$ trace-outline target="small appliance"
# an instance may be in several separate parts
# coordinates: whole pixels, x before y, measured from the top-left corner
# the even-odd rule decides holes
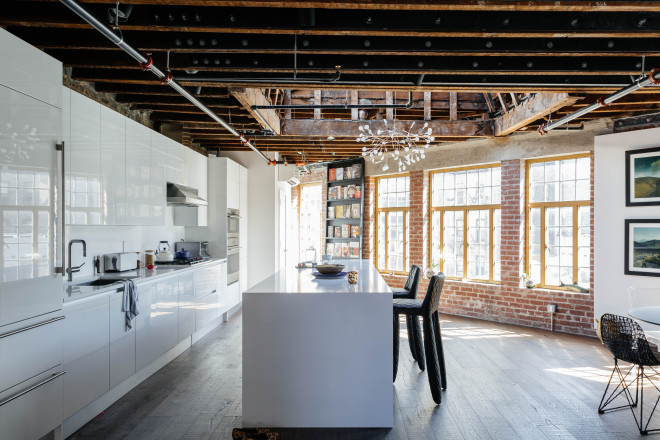
[[[135,252],[124,252],[122,253],[113,253],[104,255],[104,270],[107,272],[119,272],[137,269],[137,260]]]

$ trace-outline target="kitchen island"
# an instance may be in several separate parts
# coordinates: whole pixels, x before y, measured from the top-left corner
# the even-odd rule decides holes
[[[284,269],[243,293],[243,425],[249,427],[393,427],[392,354],[392,292],[380,274],[368,260],[341,261],[346,265],[345,271],[357,270],[359,274],[358,284],[349,285],[345,276],[337,279],[314,279],[313,269]]]

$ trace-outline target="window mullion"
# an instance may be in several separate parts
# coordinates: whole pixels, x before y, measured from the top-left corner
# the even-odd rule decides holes
[[[573,238],[573,256],[572,254],[573,265],[572,270],[573,274],[573,278],[571,282],[578,282],[578,234],[579,230],[578,219],[578,207],[576,204],[573,208]]]
[[[389,266],[388,251],[389,245],[388,241],[389,239],[388,235],[389,235],[388,225],[389,217],[387,211],[384,216],[385,220],[384,231],[384,251],[385,255],[384,258],[384,262],[385,270],[389,270]]]
[[[494,209],[490,208],[489,211],[489,281],[493,282],[494,274],[494,266],[493,268],[494,262],[493,254],[494,240]]]
[[[545,219],[546,215],[546,207],[541,205],[540,210],[540,244],[541,242],[540,251],[540,275],[541,279],[540,282],[542,286],[545,286],[545,273],[546,240],[546,223]]]
[[[463,213],[463,278],[466,279],[468,278],[468,254],[469,250],[468,233],[468,210],[464,208]]]

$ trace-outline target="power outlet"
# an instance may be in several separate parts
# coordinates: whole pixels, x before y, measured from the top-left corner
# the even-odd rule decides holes
[[[550,313],[557,313],[558,307],[556,304],[548,304],[547,307],[547,311]]]

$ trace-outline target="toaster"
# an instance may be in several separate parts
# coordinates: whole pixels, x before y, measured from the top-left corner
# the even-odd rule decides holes
[[[124,271],[133,270],[137,269],[137,264],[138,254],[134,252],[128,252],[124,253],[113,253],[104,255],[104,271],[117,271],[119,272]]]

